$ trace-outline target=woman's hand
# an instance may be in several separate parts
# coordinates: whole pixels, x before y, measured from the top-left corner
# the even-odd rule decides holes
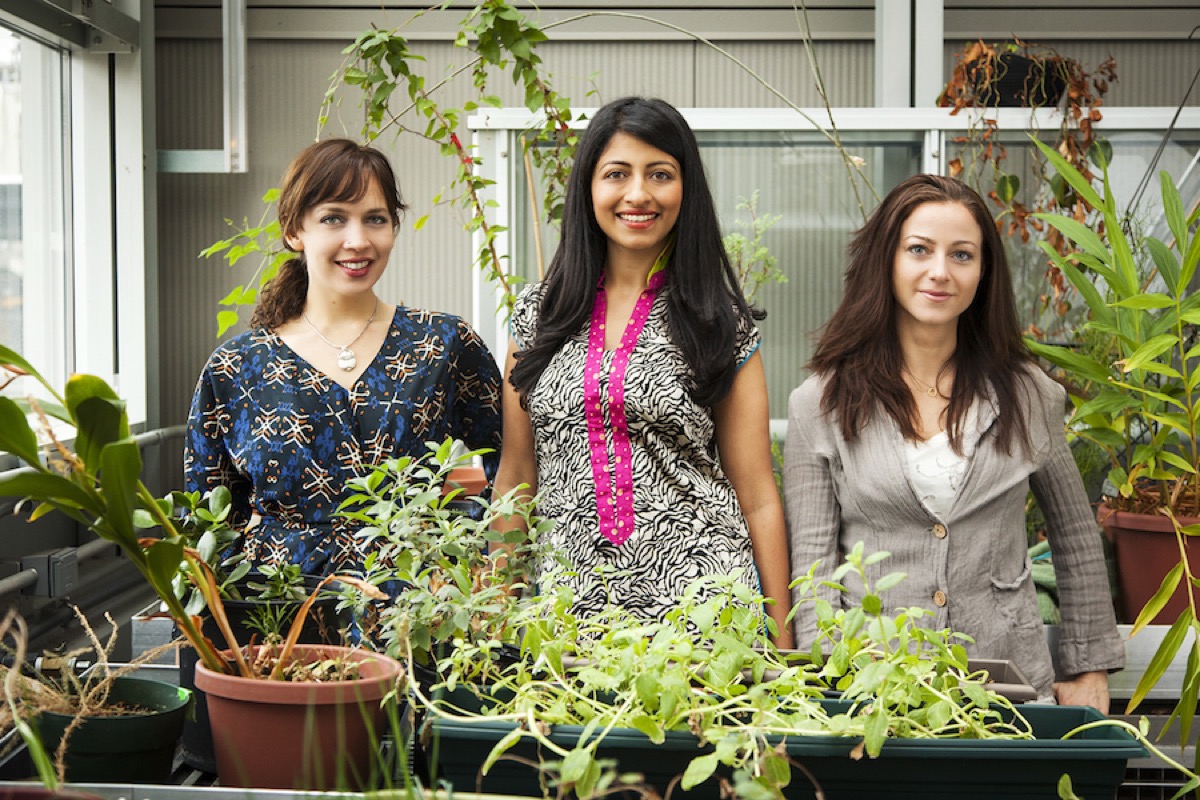
[[[1107,716],[1110,702],[1108,687],[1108,673],[1103,671],[1081,673],[1070,680],[1054,683],[1053,688],[1057,701],[1061,705],[1072,705],[1091,706]]]

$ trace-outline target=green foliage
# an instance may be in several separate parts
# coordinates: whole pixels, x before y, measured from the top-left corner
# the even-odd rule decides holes
[[[253,677],[225,616],[216,575],[207,562],[218,555],[231,500],[226,493],[214,492],[205,506],[196,495],[175,495],[193,515],[181,522],[172,518],[173,498],[155,498],[140,479],[142,463],[138,444],[131,438],[125,405],[107,383],[94,376],[73,374],[61,395],[18,353],[0,344],[0,370],[21,377],[31,377],[43,386],[55,409],[61,409],[63,421],[74,427],[76,448],[73,452],[55,435],[36,400],[27,401],[28,413],[12,398],[0,395],[0,449],[20,457],[30,469],[0,477],[0,496],[16,496],[36,503],[30,521],[56,510],[118,547],[155,593],[206,667],[217,672],[230,672],[232,667],[200,630],[177,590],[182,576],[200,591],[230,649],[236,670],[245,677]],[[315,597],[315,591],[300,609],[277,660],[283,665],[299,632],[299,625]],[[39,420],[45,439],[44,449],[30,420]],[[140,535],[155,527],[159,536]],[[202,555],[195,546],[203,544],[208,555]],[[371,594],[372,588],[362,583],[360,590]],[[356,579],[336,576],[354,586]],[[197,538],[193,543],[181,528]]]
[[[786,274],[778,268],[778,258],[770,252],[763,240],[768,230],[782,218],[778,215],[759,215],[757,209],[758,193],[756,190],[750,198],[738,197],[737,209],[748,213],[749,221],[738,219],[735,224],[745,232],[733,232],[723,238],[724,247],[748,302],[752,304],[760,288],[767,283],[786,283],[788,279]]]
[[[534,515],[535,501],[525,496],[527,485],[490,500],[463,497],[461,488],[447,489],[453,470],[467,465],[485,450],[455,454],[457,443],[449,438],[439,445],[430,443],[430,453],[420,457],[406,456],[387,460],[365,476],[348,482],[352,495],[343,502],[340,513],[362,526],[357,536],[369,554],[365,566],[367,582],[376,585],[388,583],[402,587],[394,602],[383,611],[370,633],[395,658],[432,667],[436,653],[452,646],[460,657],[472,657],[486,666],[505,643],[515,643],[520,631],[511,621],[517,609],[523,579],[552,555],[541,537],[552,523]],[[505,522],[509,532],[494,531]],[[474,510],[470,514],[462,507],[464,502]]]
[[[1200,351],[1192,331],[1200,316],[1200,297],[1188,288],[1200,260],[1200,238],[1190,234],[1197,215],[1185,217],[1177,190],[1166,172],[1160,179],[1165,214],[1174,239],[1171,245],[1149,237],[1131,241],[1124,232],[1122,215],[1109,183],[1106,155],[1097,156],[1103,164],[1103,196],[1052,148],[1034,141],[1068,184],[1098,212],[1092,226],[1064,215],[1038,215],[1042,221],[1060,231],[1076,248],[1064,255],[1043,244],[1043,249],[1085,300],[1090,315],[1085,329],[1103,344],[1089,353],[1030,341],[1030,349],[1062,370],[1075,387],[1072,399],[1075,405],[1070,431],[1102,448],[1110,457],[1109,479],[1118,490],[1116,507],[1137,512],[1168,504],[1178,513],[1200,513],[1200,486],[1196,483],[1200,457],[1196,439],[1200,408],[1194,392],[1200,379]]]
[[[545,768],[560,795],[572,791],[581,798],[597,797],[628,779],[599,756],[604,738],[615,728],[637,729],[652,743],[662,742],[668,732],[689,732],[698,739],[696,753],[680,780],[686,790],[718,774],[742,797],[779,798],[798,774],[780,746],[783,737],[839,735],[859,741],[856,752],[875,758],[893,737],[1028,738],[1028,727],[1008,702],[984,688],[985,674],[968,672],[964,649],[949,632],[922,630],[916,623],[925,612],[906,611],[894,617],[881,614],[879,596],[904,576],[888,575],[868,590],[872,608],[833,611],[818,595],[812,572],[798,580],[809,602],[825,603],[819,610],[822,634],[831,646],[827,654],[782,653],[771,646],[762,628],[761,595],[747,586],[738,574],[707,576],[696,580],[662,621],[646,621],[615,605],[593,618],[574,616],[571,592],[553,573],[538,576],[544,593],[526,605],[511,622],[524,630],[519,662],[481,672],[474,657],[452,651],[441,663],[445,686],[431,698],[416,689],[416,699],[433,715],[458,719],[509,720],[520,723],[496,745],[483,767],[484,772],[521,739],[534,739],[546,755]],[[548,725],[583,725],[584,732],[574,747],[566,748],[547,737]],[[839,575],[851,570],[865,579],[865,567],[887,554],[863,555],[861,546],[853,549]],[[829,689],[839,689],[849,705],[844,712],[826,710],[819,701]]]
[[[245,307],[254,308],[259,292],[295,254],[283,248],[279,221],[274,216],[273,206],[281,193],[275,187],[263,194],[262,201],[266,206],[257,224],[252,225],[248,219],[243,219],[240,225],[229,219],[224,222],[235,231],[231,237],[214,243],[200,252],[199,256],[207,259],[219,254],[229,267],[233,267],[246,257],[257,256],[258,263],[249,281],[232,289],[218,304],[229,308],[218,313],[218,338],[239,321],[239,311]]]

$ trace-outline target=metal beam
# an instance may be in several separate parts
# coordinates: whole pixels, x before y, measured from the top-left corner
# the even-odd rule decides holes
[[[0,9],[30,24],[91,52],[129,53],[138,45],[140,34],[140,21],[118,10],[105,0],[0,0]]]

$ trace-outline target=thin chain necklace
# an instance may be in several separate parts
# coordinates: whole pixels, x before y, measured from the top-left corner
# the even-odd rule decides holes
[[[937,386],[928,384],[915,376],[906,366],[901,367],[905,373],[917,383],[924,388],[929,397],[935,398],[941,396],[942,396]]]
[[[371,315],[362,329],[354,339],[346,345],[342,346],[330,341],[308,318],[302,311],[301,318],[317,335],[324,342],[338,351],[337,361],[339,367],[348,372],[353,371],[357,365],[357,358],[351,347],[365,334],[371,324],[375,320],[379,302],[377,296]]]

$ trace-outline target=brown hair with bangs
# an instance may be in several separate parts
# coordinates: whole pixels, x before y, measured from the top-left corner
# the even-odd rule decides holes
[[[995,222],[980,195],[960,180],[935,175],[916,175],[896,185],[850,241],[842,302],[822,331],[809,368],[827,378],[822,399],[823,412],[836,414],[844,440],[852,442],[879,410],[893,419],[906,439],[918,441],[916,404],[902,375],[903,359],[897,332],[897,308],[892,279],[902,225],[918,206],[928,203],[956,203],[968,210],[982,231],[981,279],[974,300],[958,319],[956,349],[951,358],[955,378],[947,413],[947,429],[953,450],[961,454],[962,427],[973,400],[988,401],[990,387],[998,403],[997,444],[1007,454],[1015,437],[1028,450],[1029,443],[1027,425],[1020,411],[1026,369],[1036,367],[1022,340],[1009,268]]]
[[[284,174],[277,210],[284,246],[292,250],[286,239],[302,229],[303,216],[310,209],[323,203],[354,202],[363,197],[374,183],[381,189],[395,226],[406,207],[401,198],[394,173],[385,155],[374,148],[345,139],[328,139],[309,146],[294,158]],[[308,288],[308,278],[304,252],[281,266],[275,277],[263,288],[250,321],[251,328],[273,329],[302,314]]]

